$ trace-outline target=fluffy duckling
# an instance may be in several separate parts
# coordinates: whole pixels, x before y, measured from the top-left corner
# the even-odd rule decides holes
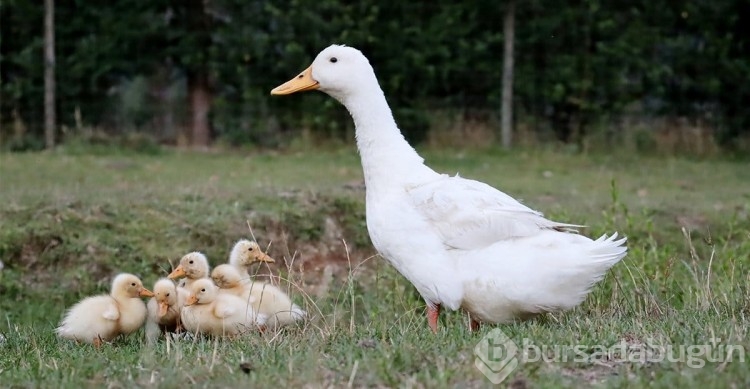
[[[153,288],[154,297],[150,299],[147,305],[148,311],[148,320],[146,326],[146,337],[149,343],[154,343],[162,332],[179,332],[181,328],[180,317],[181,310],[185,303],[188,294],[187,290],[176,286],[172,280],[164,278],[157,281]]]
[[[235,267],[227,264],[216,266],[211,275],[213,281],[223,292],[235,295],[251,305],[254,310],[263,315],[267,316],[266,327],[276,328],[293,323],[302,319],[306,316],[306,312],[295,304],[291,300],[282,290],[275,286],[267,283],[252,280],[248,278],[243,278],[239,270]]]
[[[261,262],[272,263],[276,261],[273,258],[264,253],[256,242],[242,239],[235,244],[230,254],[229,261],[230,265],[237,267],[242,272],[247,273],[248,268],[255,262]]]
[[[197,252],[191,252],[182,257],[178,266],[168,276],[169,279],[178,279],[183,277],[187,278],[178,283],[179,286],[188,289],[192,283],[199,279],[208,277],[209,275],[210,269],[207,258],[203,253]]]
[[[204,334],[216,336],[232,336],[242,334],[252,328],[256,328],[265,324],[265,316],[256,313],[254,309],[239,297],[225,293],[219,293],[219,288],[208,278],[198,280],[192,283],[189,289],[190,293],[181,314],[182,324],[187,331],[197,334]]]
[[[123,273],[116,276],[113,281],[110,294],[88,297],[76,304],[68,310],[60,326],[56,328],[56,333],[61,337],[95,345],[98,349],[103,342],[110,341],[121,334],[127,335],[139,329],[144,323],[147,313],[146,305],[139,297],[150,297],[155,296],[152,292],[144,288],[140,279],[132,274]]]

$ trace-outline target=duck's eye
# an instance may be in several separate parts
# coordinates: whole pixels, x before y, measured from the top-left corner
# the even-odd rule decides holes
[[[249,247],[251,248],[248,248],[248,251],[253,251],[253,247]]]
[[[193,264],[194,262],[195,261],[191,260],[190,259],[189,264]]]
[[[304,77],[304,76],[305,75],[301,74],[296,78],[300,79]]]
[[[136,286],[136,283],[132,283],[131,286]]]
[[[336,57],[332,57],[331,59],[330,57],[330,61],[331,63],[335,63],[337,62],[337,58]]]
[[[200,292],[204,292],[207,290],[204,288],[200,290],[202,291]]]
[[[170,295],[170,293],[168,293],[167,292],[166,297],[169,297]]]

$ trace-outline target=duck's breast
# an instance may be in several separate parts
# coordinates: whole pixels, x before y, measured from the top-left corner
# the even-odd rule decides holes
[[[119,323],[120,331],[124,334],[128,334],[138,330],[144,323],[147,316],[147,309],[145,303],[139,298],[131,298],[118,302],[120,306],[120,314]]]
[[[368,193],[366,213],[368,230],[374,247],[388,261],[406,278],[414,285],[425,300],[434,304],[442,304],[451,309],[458,308],[462,292],[461,282],[455,278],[457,263],[451,259],[434,229],[411,204],[403,191],[371,199]]]

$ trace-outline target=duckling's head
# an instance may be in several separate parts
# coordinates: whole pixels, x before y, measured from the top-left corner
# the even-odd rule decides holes
[[[178,266],[168,276],[169,279],[174,279],[183,277],[187,277],[191,279],[197,279],[207,277],[209,274],[209,266],[208,261],[205,255],[199,252],[191,252],[182,257]]]
[[[276,261],[273,258],[264,253],[256,242],[244,239],[237,242],[234,246],[230,254],[229,263],[234,266],[239,267],[247,267],[256,262],[265,262],[272,263]]]
[[[145,297],[153,297],[154,295],[152,292],[144,288],[140,279],[134,275],[126,273],[121,273],[114,278],[112,285],[111,294],[116,297],[130,298]]]
[[[207,304],[214,301],[218,293],[218,287],[208,278],[202,278],[192,283],[189,289],[190,294],[186,301],[185,305],[189,306],[195,304]]]
[[[223,264],[214,268],[212,272],[211,277],[214,283],[221,289],[227,289],[232,288],[238,285],[242,280],[242,276],[239,270],[234,266],[227,264]]]
[[[343,103],[351,96],[361,91],[367,94],[374,90],[380,91],[374,71],[367,58],[357,49],[342,45],[331,45],[319,53],[313,62],[308,68],[291,80],[277,87],[270,92],[274,95],[284,95],[299,92],[318,89],[328,94]]]
[[[154,298],[157,302],[159,309],[159,317],[164,316],[167,312],[169,307],[177,304],[177,292],[176,287],[173,281],[169,279],[164,278],[159,280],[155,283],[153,288]]]

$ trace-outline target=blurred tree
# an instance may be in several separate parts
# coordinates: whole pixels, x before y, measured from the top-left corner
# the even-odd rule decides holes
[[[213,3],[209,0],[170,0],[168,10],[167,42],[164,48],[167,55],[186,75],[190,117],[190,139],[192,146],[201,148],[209,146],[211,139],[211,129],[209,117],[213,97],[211,77],[209,65],[211,55],[213,48],[212,31],[215,17],[220,16],[211,8]]]
[[[513,122],[513,76],[515,28],[515,0],[510,0],[506,5],[503,36],[504,40],[502,96],[501,119],[502,146],[506,148],[510,148],[512,144]]]
[[[45,20],[44,21],[44,58],[45,68],[44,87],[45,91],[44,96],[45,128],[45,144],[47,149],[51,149],[55,146],[56,120],[56,105],[55,94],[56,90],[55,83],[55,41],[54,4],[54,0],[45,0],[44,5]]]
[[[194,146],[203,147],[218,137],[234,143],[249,142],[273,147],[303,132],[338,138],[351,137],[351,124],[344,109],[318,94],[306,94],[297,99],[270,99],[267,91],[303,68],[323,48],[333,43],[349,44],[362,50],[372,63],[405,135],[415,143],[425,138],[442,111],[491,124],[508,93],[499,62],[510,34],[502,31],[507,2],[473,0],[462,2],[390,2],[218,0],[122,0],[102,3],[91,0],[72,0],[55,5],[55,41],[58,127],[65,129],[83,123],[115,131],[155,130],[165,140],[174,136],[163,128],[183,127]],[[739,81],[750,78],[749,39],[744,27],[750,14],[746,0],[693,0],[677,3],[664,0],[581,0],[573,1],[529,0],[515,3],[512,108],[501,109],[501,123],[529,123],[542,140],[547,132],[562,142],[580,143],[594,129],[610,127],[623,115],[683,117],[720,129],[725,145],[750,132],[750,113],[744,108],[750,97],[750,87]],[[23,0],[4,0],[0,5],[2,38],[0,42],[0,131],[12,127],[44,141],[44,61],[43,8]]]

